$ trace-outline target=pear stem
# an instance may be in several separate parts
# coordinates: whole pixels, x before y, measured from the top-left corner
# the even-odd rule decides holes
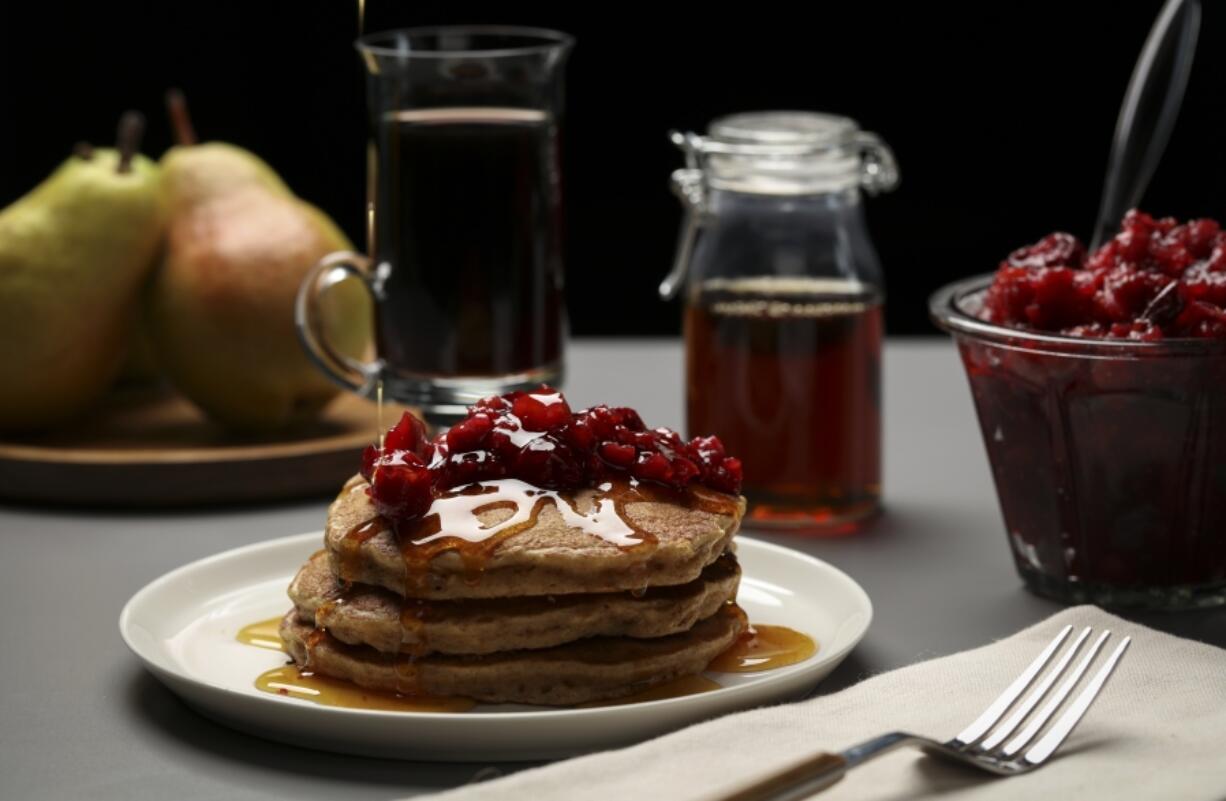
[[[189,115],[186,100],[182,91],[178,89],[171,89],[166,94],[166,105],[171,124],[174,130],[176,142],[181,145],[195,145],[198,140]]]
[[[77,157],[87,161],[92,160],[94,153],[94,149],[91,143],[86,141],[82,141],[74,145],[72,153]]]
[[[117,134],[117,148],[119,152],[119,159],[116,172],[121,174],[128,173],[131,169],[132,160],[138,150],[145,126],[145,119],[141,113],[134,111],[127,111],[120,118]]]

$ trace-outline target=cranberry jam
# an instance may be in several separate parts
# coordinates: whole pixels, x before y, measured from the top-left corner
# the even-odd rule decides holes
[[[1070,336],[1122,338],[1149,341],[1173,337],[1226,338],[1226,235],[1215,220],[1201,219],[1179,224],[1172,218],[1157,219],[1136,210],[1127,213],[1119,234],[1090,255],[1076,238],[1066,233],[1054,233],[1034,244],[1015,251],[1002,263],[986,295],[980,315],[983,320],[1009,326],[1062,333]]]
[[[613,478],[633,479],[679,490],[696,483],[723,493],[738,495],[743,480],[740,460],[727,455],[718,437],[696,437],[686,442],[677,433],[665,428],[648,429],[634,409],[600,405],[573,413],[561,392],[543,385],[538,390],[485,398],[470,408],[465,418],[430,440],[422,422],[408,412],[385,436],[382,448],[371,445],[363,453],[361,474],[372,484],[368,491],[379,514],[399,524],[425,516],[439,492],[490,479],[515,478],[544,489],[569,490],[595,486]]]
[[[1179,224],[1132,211],[1117,237],[1089,255],[1071,235],[1054,234],[1009,256],[994,277],[973,279],[942,289],[931,300],[934,319],[955,336],[967,372],[1016,565],[1031,590],[1066,601],[1169,609],[1226,604],[1226,312],[1226,237],[1211,219]]]

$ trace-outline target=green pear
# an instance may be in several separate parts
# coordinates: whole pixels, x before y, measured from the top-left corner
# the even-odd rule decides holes
[[[271,168],[251,152],[226,143],[196,143],[180,96],[169,99],[180,144],[170,149],[161,160],[163,195],[168,215],[164,260],[151,285],[147,320],[158,363],[177,389],[217,421],[239,431],[268,431],[314,416],[339,390],[308,360],[299,343],[294,323],[294,297],[305,274],[324,254],[353,248],[343,234],[322,211],[295,196]],[[324,321],[335,348],[352,355],[362,354],[371,334],[369,301],[362,286],[345,281],[323,298]]]
[[[0,359],[7,377],[0,385],[0,430],[40,429],[68,420],[93,404],[112,384],[124,359],[141,288],[154,265],[162,233],[163,213],[156,164],[135,152],[143,121],[129,113],[121,125],[121,150],[81,148],[38,186],[0,213]]]

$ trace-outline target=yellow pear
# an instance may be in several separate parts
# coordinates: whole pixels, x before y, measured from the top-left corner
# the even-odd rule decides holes
[[[158,363],[177,388],[215,420],[237,430],[265,432],[315,415],[338,391],[308,360],[299,343],[293,321],[295,293],[305,273],[321,257],[332,251],[352,249],[347,239],[323,212],[294,196],[277,174],[254,154],[228,143],[195,143],[181,98],[172,95],[170,103],[180,143],[162,157],[162,187],[168,215],[164,260],[152,283],[147,320]],[[335,346],[349,354],[361,354],[370,336],[370,305],[361,286],[341,283],[324,300],[324,314]]]
[[[29,430],[58,424],[84,411],[109,388],[122,364],[141,288],[154,264],[162,233],[163,214],[156,164],[135,152],[143,124],[139,115],[128,113],[121,124],[120,149],[81,148],[41,184],[0,213],[0,359],[7,377],[0,385],[0,430]]]

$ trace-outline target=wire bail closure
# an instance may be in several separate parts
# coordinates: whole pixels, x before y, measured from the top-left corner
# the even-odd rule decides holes
[[[900,175],[895,157],[892,151],[877,134],[866,131],[857,131],[855,138],[855,144],[859,150],[861,163],[859,185],[871,195],[892,191],[896,188],[900,181]]]
[[[844,143],[782,142],[759,143],[727,140],[674,130],[668,133],[670,141],[683,152],[686,167],[675,170],[670,177],[671,189],[682,203],[683,215],[672,268],[659,285],[658,291],[661,299],[670,300],[676,297],[685,281],[699,233],[710,212],[707,201],[709,185],[706,160],[710,155],[740,157],[817,157],[839,151],[851,151],[859,163],[853,184],[872,196],[895,189],[901,179],[894,153],[877,134],[857,129]]]
[[[669,133],[670,140],[681,149],[685,157],[686,167],[673,171],[670,182],[673,193],[681,200],[683,208],[683,218],[678,238],[673,266],[658,288],[661,299],[670,300],[676,296],[684,283],[698,232],[707,213],[705,174],[700,162],[702,137],[692,133],[684,134],[674,130]]]

